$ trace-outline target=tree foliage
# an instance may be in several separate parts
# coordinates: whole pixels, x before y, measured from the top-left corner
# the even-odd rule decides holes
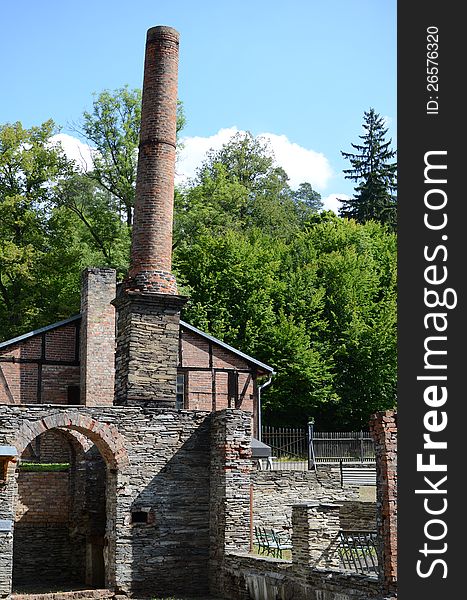
[[[92,158],[93,168],[87,175],[102,188],[111,194],[119,205],[119,209],[126,221],[128,226],[131,226],[136,182],[136,174],[141,116],[141,99],[142,95],[140,89],[130,89],[126,86],[113,91],[105,90],[95,96],[91,110],[83,113],[82,122],[74,128],[87,140],[93,148]],[[183,128],[186,122],[182,104],[179,100],[177,111],[177,136]]]
[[[385,223],[394,229],[396,224],[396,175],[397,165],[393,160],[396,154],[391,148],[391,140],[386,141],[387,130],[385,126],[383,117],[376,113],[374,109],[370,108],[369,112],[365,112],[363,126],[365,133],[360,136],[362,144],[352,144],[355,153],[341,152],[343,156],[351,162],[351,168],[344,171],[345,177],[356,182],[355,194],[353,198],[341,200],[342,206],[339,212],[340,216],[354,219],[361,224],[371,219]]]
[[[193,180],[175,193],[174,266],[179,284],[190,297],[183,316],[194,325],[273,366],[278,373],[263,395],[265,423],[300,425],[312,416],[318,427],[337,429],[365,427],[370,413],[394,405],[396,378],[396,256],[395,237],[386,226],[370,219],[363,223],[339,218],[331,212],[323,212],[320,196],[307,182],[292,190],[285,172],[276,163],[268,145],[249,134],[238,134],[219,150],[211,152]],[[86,266],[112,266],[123,276],[128,266],[131,213],[135,177],[138,121],[138,92],[125,89],[113,93],[105,92],[96,98],[93,109],[84,120],[97,149],[92,173],[79,173],[59,148],[48,141],[55,129],[52,121],[26,131],[19,123],[0,128],[0,335],[4,339],[73,314],[79,309],[79,273]]]
[[[0,326],[2,334],[12,335],[43,323],[49,315],[69,315],[68,297],[63,292],[72,276],[69,267],[76,268],[80,261],[77,246],[72,243],[73,237],[68,221],[63,214],[52,211],[60,181],[70,176],[72,169],[59,146],[50,144],[49,138],[56,131],[52,121],[47,121],[40,126],[26,129],[19,123],[0,126]],[[56,293],[59,286],[62,293]]]
[[[209,231],[215,235],[229,230],[248,231],[258,228],[277,239],[288,239],[294,236],[304,225],[309,217],[316,213],[320,204],[320,195],[311,188],[310,184],[302,184],[297,192],[291,189],[288,182],[288,177],[284,170],[276,164],[272,151],[266,142],[256,139],[249,132],[236,134],[219,151],[210,151],[204,163],[199,169],[196,178],[177,193],[175,217],[175,244],[188,243],[200,233]]]
[[[379,224],[373,222],[362,225],[325,213],[290,240],[275,239],[258,229],[217,235],[206,232],[200,235],[196,243],[176,253],[176,263],[180,282],[186,286],[191,296],[184,317],[195,325],[272,365],[277,371],[273,384],[264,394],[265,421],[277,424],[304,424],[312,416],[319,427],[343,428],[364,426],[371,413],[394,405],[396,361],[395,237]]]

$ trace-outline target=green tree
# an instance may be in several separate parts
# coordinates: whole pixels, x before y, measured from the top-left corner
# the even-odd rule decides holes
[[[344,170],[345,177],[356,182],[355,194],[353,198],[341,200],[342,206],[339,212],[340,216],[354,219],[361,224],[371,219],[385,223],[394,228],[396,224],[397,209],[396,204],[396,178],[397,164],[393,160],[396,154],[391,148],[391,140],[386,141],[387,130],[385,126],[383,117],[376,113],[374,109],[370,108],[369,112],[365,112],[363,126],[365,133],[360,136],[362,144],[352,144],[355,153],[341,152],[342,156],[350,161],[352,168]]]
[[[84,174],[80,173],[74,173],[61,182],[60,191],[57,196],[56,205],[70,211],[78,218],[81,225],[79,236],[82,244],[83,242],[94,255],[94,266],[109,266],[115,268],[119,275],[124,275],[128,269],[130,242],[130,229],[121,217],[118,203],[115,196]],[[74,227],[78,227],[77,222]]]
[[[340,399],[340,403],[320,415],[321,420],[334,429],[366,427],[370,414],[376,411],[392,408],[396,400],[397,347],[396,262],[397,256],[396,236],[379,223],[372,221],[362,225],[327,215],[327,220],[317,223],[307,231],[306,241],[313,246],[318,258],[317,275],[323,289],[325,302],[322,318],[327,327],[323,333],[333,360],[334,390]]]
[[[82,122],[75,126],[75,130],[83,136],[93,147],[92,159],[93,168],[87,175],[101,187],[113,195],[119,204],[119,208],[129,227],[132,222],[132,213],[136,181],[136,173],[141,117],[141,89],[135,89],[131,90],[127,86],[113,91],[105,90],[95,96],[91,111],[84,111]],[[186,122],[182,104],[179,100],[177,112],[177,135],[182,130]]]
[[[179,282],[185,285],[190,297],[184,316],[189,322],[273,366],[278,371],[272,385],[266,389],[263,397],[265,422],[278,425],[300,425],[313,416],[318,427],[336,429],[365,427],[371,412],[394,406],[396,374],[396,251],[395,236],[382,225],[372,221],[363,225],[341,219],[331,212],[319,214],[291,239],[284,240],[258,229],[228,230],[221,235],[205,229],[192,244],[182,245],[177,249],[175,262]]]
[[[231,229],[242,231],[258,228],[278,239],[289,239],[301,228],[309,209],[304,202],[296,202],[288,182],[288,178],[284,170],[276,164],[271,149],[267,143],[257,139],[248,132],[235,134],[219,151],[211,151],[192,182],[179,192],[176,202],[175,229],[175,243],[190,243],[190,236],[205,231],[220,234]]]
[[[72,174],[72,167],[65,157],[59,145],[52,145],[49,139],[55,131],[54,122],[48,121],[39,126],[26,129],[19,123],[0,126],[0,337],[7,337],[45,323],[53,316],[70,315],[70,302],[64,290],[69,289],[68,282],[75,272],[69,266],[78,264],[81,251],[73,242],[73,233],[67,220],[56,215],[53,209],[60,181]],[[59,286],[62,291],[57,293]]]
[[[304,213],[308,214],[309,212],[316,213],[323,209],[324,205],[321,199],[321,195],[313,189],[309,182],[305,182],[300,184],[298,189],[293,192],[293,198],[298,206],[303,206]]]

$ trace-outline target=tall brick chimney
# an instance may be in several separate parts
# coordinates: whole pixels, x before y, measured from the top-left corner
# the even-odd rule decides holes
[[[177,293],[176,281],[171,271],[173,207],[176,148],[176,124],[179,33],[170,27],[159,26],[148,30],[147,36],[142,103],[142,111],[134,218],[132,240],[131,263],[127,285],[141,290],[173,294]]]
[[[186,299],[178,294],[175,278],[171,271],[172,236],[176,132],[177,86],[179,33],[170,27],[160,26],[148,30],[147,35],[142,102],[142,113],[130,269],[114,303],[117,309],[117,336],[115,404],[174,408],[176,397],[176,379],[178,359],[180,311]]]

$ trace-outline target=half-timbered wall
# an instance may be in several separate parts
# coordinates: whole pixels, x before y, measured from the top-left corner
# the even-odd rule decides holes
[[[64,325],[37,335],[4,348],[0,350],[0,404],[58,404],[79,403],[69,388],[79,386],[80,381],[79,352],[79,319]]]

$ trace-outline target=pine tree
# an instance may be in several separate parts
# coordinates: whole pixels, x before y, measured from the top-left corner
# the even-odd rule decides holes
[[[344,171],[346,178],[357,182],[354,197],[347,200],[341,200],[342,208],[338,211],[341,217],[353,218],[360,224],[372,219],[387,224],[394,229],[396,224],[396,177],[397,163],[393,162],[396,152],[390,148],[391,140],[386,141],[387,129],[384,124],[384,119],[371,107],[364,115],[363,127],[365,132],[360,138],[363,144],[351,144],[356,153],[341,152],[344,158],[350,161],[352,168]]]

